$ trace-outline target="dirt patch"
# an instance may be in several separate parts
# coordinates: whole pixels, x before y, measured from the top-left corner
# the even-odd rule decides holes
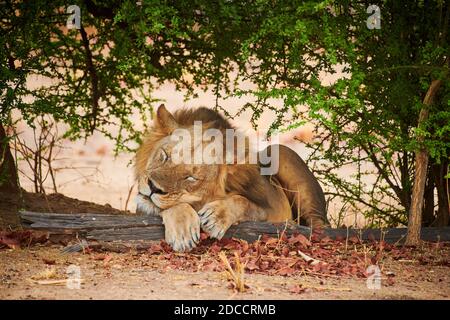
[[[130,211],[122,211],[114,208],[107,204],[105,205],[101,205],[68,197],[58,193],[45,195],[45,194],[30,193],[22,190],[22,194],[0,193],[0,228],[12,228],[14,229],[20,227],[19,218],[17,214],[19,210],[27,210],[37,212],[64,213],[88,213],[111,214],[130,214]]]
[[[232,289],[229,281],[223,272],[197,272],[170,269],[158,256],[135,252],[123,253],[89,253],[61,254],[60,246],[44,247],[37,246],[28,249],[18,250],[9,249],[0,251],[0,299],[227,299],[231,298],[236,299],[450,299],[450,273],[446,266],[423,266],[417,261],[385,261],[380,289],[371,289],[367,287],[367,279],[357,278],[303,275],[289,276],[272,276],[257,274],[245,274],[244,278],[247,288],[245,292],[239,293]],[[68,278],[68,270],[69,266],[79,266],[83,281],[79,288],[68,288],[66,284],[45,284]],[[395,281],[388,281],[389,274],[394,274]]]

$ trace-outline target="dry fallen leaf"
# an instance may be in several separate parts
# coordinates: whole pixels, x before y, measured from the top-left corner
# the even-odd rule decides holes
[[[311,245],[311,243],[308,238],[306,238],[303,234],[299,234],[290,238],[289,237],[288,243],[293,244],[300,243],[303,247],[307,247]]]

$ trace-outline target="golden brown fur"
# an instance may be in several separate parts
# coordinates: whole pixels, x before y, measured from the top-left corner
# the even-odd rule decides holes
[[[169,136],[179,127],[191,131],[195,121],[201,121],[203,128],[212,128],[220,130],[232,129],[232,125],[215,111],[205,108],[179,110],[172,115],[161,105],[153,125],[136,155],[135,171],[139,192],[137,199],[139,211],[149,214],[158,214],[162,216],[166,227],[166,240],[178,251],[186,251],[194,247],[199,238],[200,226],[213,237],[221,238],[229,227],[236,222],[248,220],[282,222],[299,217],[307,224],[316,227],[326,223],[323,193],[319,185],[302,160],[289,148],[280,146],[280,173],[270,177],[261,175],[259,164],[176,164],[170,156],[175,147]]]

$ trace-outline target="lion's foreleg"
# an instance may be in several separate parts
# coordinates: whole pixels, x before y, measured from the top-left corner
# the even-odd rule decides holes
[[[210,202],[206,204],[199,210],[198,214],[200,218],[201,225],[203,230],[209,233],[211,237],[221,239],[231,225],[238,222],[251,220],[256,221],[261,221],[266,219],[266,213],[245,197],[238,195],[233,195],[226,198]]]
[[[182,203],[160,212],[161,217],[162,217],[165,228],[165,241],[170,244],[175,251],[189,251],[196,246],[200,238],[200,220],[197,212],[188,204]]]

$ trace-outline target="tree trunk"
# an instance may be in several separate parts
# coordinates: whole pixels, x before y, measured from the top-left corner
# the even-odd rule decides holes
[[[0,192],[17,192],[19,189],[17,172],[15,162],[10,150],[8,137],[2,123],[0,123]]]
[[[435,181],[433,171],[433,165],[432,164],[428,166],[426,182],[424,194],[424,203],[422,217],[422,226],[431,226],[435,219],[434,211],[435,203],[434,195]]]
[[[420,235],[423,203],[425,186],[427,174],[428,160],[428,152],[423,145],[424,137],[423,135],[419,134],[418,141],[421,146],[416,152],[415,175],[412,194],[411,205],[409,213],[408,226],[408,231],[406,241],[406,245],[418,245],[420,242]],[[428,90],[424,99],[422,108],[419,115],[418,128],[420,128],[424,122],[428,119],[429,107],[433,102],[435,96],[441,84],[441,80],[433,80]]]

